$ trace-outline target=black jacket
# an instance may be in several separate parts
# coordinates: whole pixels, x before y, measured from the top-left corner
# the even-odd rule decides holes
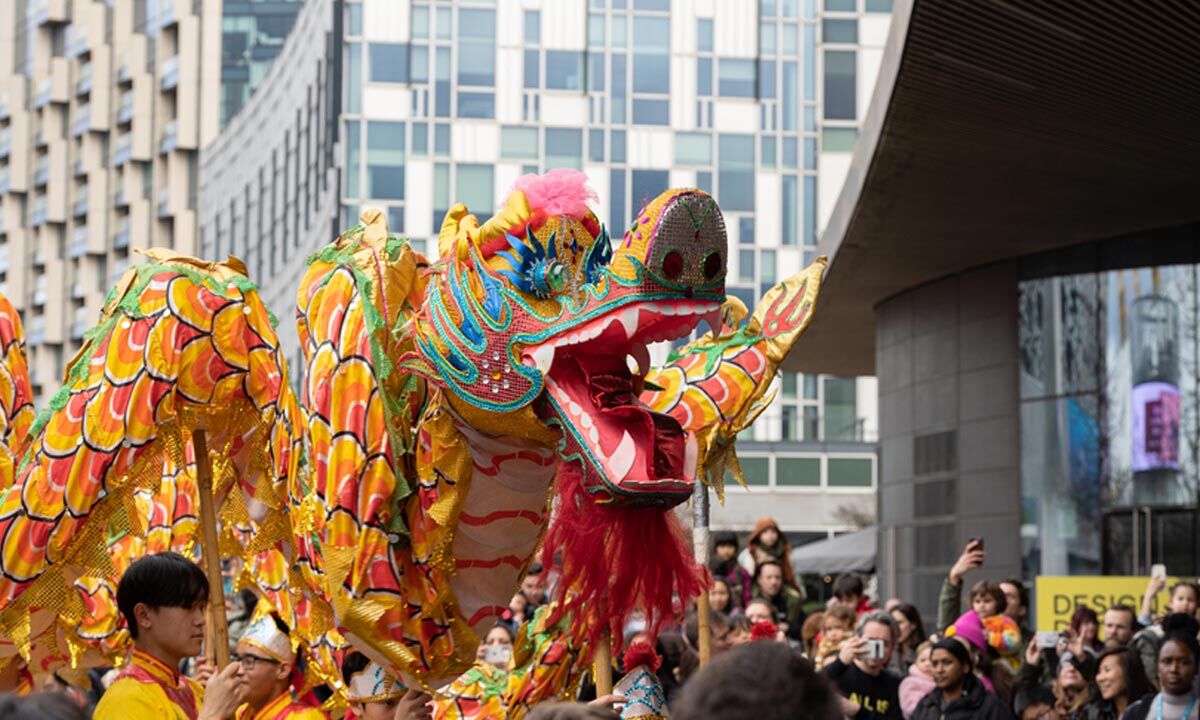
[[[1014,716],[999,698],[987,692],[981,683],[972,675],[968,675],[962,696],[942,708],[943,698],[942,691],[936,688],[920,701],[909,720],[1013,720]]]
[[[877,676],[871,676],[852,664],[848,666],[842,663],[840,659],[836,659],[825,667],[825,673],[836,685],[841,695],[860,705],[860,711],[854,716],[854,720],[902,720],[903,716],[899,700],[899,691],[900,677],[885,669]]]

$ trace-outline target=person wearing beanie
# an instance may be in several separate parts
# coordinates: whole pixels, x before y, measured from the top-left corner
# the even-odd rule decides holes
[[[728,585],[731,592],[732,607],[743,611],[752,598],[752,581],[750,573],[738,562],[738,537],[733,531],[715,531],[713,535],[713,553],[709,561],[709,569],[714,579],[723,579]]]
[[[1010,710],[994,695],[988,693],[974,675],[971,653],[964,644],[954,639],[946,638],[933,645],[931,656],[932,670],[936,688],[922,699],[911,716],[912,720],[1010,720],[1014,717]]]

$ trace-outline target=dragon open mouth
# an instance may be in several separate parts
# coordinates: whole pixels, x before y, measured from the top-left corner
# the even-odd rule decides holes
[[[719,323],[719,303],[709,301],[675,300],[634,303],[522,351],[524,364],[538,367],[545,377],[548,401],[543,407],[543,418],[558,421],[564,430],[563,459],[581,463],[585,484],[599,502],[615,501],[642,504],[675,504],[690,494],[696,476],[697,448],[694,437],[684,433],[679,423],[668,415],[652,411],[638,399],[650,364],[647,343],[677,339],[690,333],[703,317]]]

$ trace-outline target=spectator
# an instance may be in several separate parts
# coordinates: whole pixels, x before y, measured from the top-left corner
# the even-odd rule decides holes
[[[501,621],[515,632],[528,619],[530,604],[523,592],[518,591],[512,598],[508,607],[501,616]]]
[[[928,640],[921,643],[917,649],[915,662],[909,667],[907,676],[902,679],[899,688],[899,692],[902,712],[905,718],[910,718],[915,710],[918,703],[936,687],[932,672],[931,655],[934,644]]]
[[[986,559],[981,540],[975,539],[968,543],[958,559],[951,568],[944,582],[939,595],[939,609],[937,627],[939,632],[943,631],[952,624],[961,612],[962,579],[965,573],[981,566]]]
[[[1010,578],[999,582],[1006,597],[1006,608],[1004,612],[1016,622],[1020,632],[1022,641],[1022,647],[1018,655],[1023,654],[1025,645],[1033,638],[1034,634],[1027,624],[1027,617],[1029,605],[1029,595],[1028,590],[1023,582],[1016,578]]]
[[[533,563],[521,584],[521,592],[527,600],[526,617],[532,615],[535,610],[546,602],[547,587],[542,564]]]
[[[894,649],[897,632],[895,621],[886,612],[873,612],[859,619],[857,634],[844,643],[836,659],[823,670],[833,681],[848,703],[843,704],[843,712],[856,720],[871,720],[879,718],[903,718],[898,698],[900,678],[886,668]],[[883,650],[883,658],[869,657],[868,652],[868,641],[881,641]]]
[[[767,560],[775,560],[781,567],[785,584],[799,591],[799,587],[792,569],[790,559],[791,546],[782,533],[778,525],[772,518],[764,517],[759,520],[754,531],[748,541],[747,548],[739,555],[739,562],[746,571],[757,577],[757,566]]]
[[[856,623],[856,618],[852,607],[841,605],[833,605],[826,610],[814,659],[818,668],[823,668],[830,661],[839,654],[844,642],[853,634]]]
[[[783,566],[773,559],[767,559],[758,563],[755,572],[755,597],[769,601],[776,614],[776,622],[788,637],[799,641],[806,614],[803,608],[803,596],[793,587],[786,583]]]
[[[1096,684],[1100,698],[1088,706],[1085,717],[1089,720],[1119,720],[1129,705],[1154,692],[1154,688],[1147,677],[1137,652],[1130,648],[1118,646],[1106,650],[1099,656]]]
[[[1088,655],[1078,655],[1067,649],[1060,658],[1053,688],[1058,702],[1056,706],[1062,715],[1069,720],[1081,720],[1086,716],[1084,707],[1098,698],[1098,692],[1094,686],[1095,668],[1094,661]]]
[[[1020,720],[1062,720],[1062,717],[1055,708],[1056,700],[1052,691],[1039,685],[1034,689],[1030,698],[1024,707],[1018,710]]]
[[[993,629],[988,628],[975,610],[969,610],[957,619],[946,631],[946,637],[956,637],[963,641],[971,652],[974,671],[987,690],[994,693],[1007,703],[1012,701],[1013,694],[1013,673],[1006,663],[994,661],[998,656],[988,642],[994,634]],[[986,620],[989,625],[997,621],[1008,623],[1006,633],[1009,643],[1019,643],[1019,638],[1010,617],[995,614]]]
[[[1195,685],[1197,661],[1200,656],[1200,644],[1197,640],[1200,625],[1191,614],[1173,613],[1164,618],[1161,624],[1164,635],[1157,660],[1157,673],[1161,683],[1159,693],[1144,698],[1130,706],[1121,720],[1143,720],[1150,719],[1176,720],[1196,718],[1198,707]]]
[[[668,632],[661,634],[656,644],[656,650],[662,659],[659,669],[656,673],[665,693],[669,706],[673,705],[682,687],[683,682],[687,679],[682,669],[686,663],[690,668],[698,667],[698,657],[695,652],[688,647],[686,642],[680,633]],[[684,661],[685,656],[690,656],[688,660]]]
[[[1098,639],[1099,626],[1098,617],[1095,611],[1085,605],[1078,605],[1071,617],[1068,634],[1069,640],[1069,649],[1077,655],[1087,655],[1095,659],[1104,648]]]
[[[729,618],[722,613],[712,612],[710,616],[711,649],[713,657],[715,657],[729,648],[729,637],[730,627]],[[699,646],[699,619],[697,613],[691,613],[685,620],[683,628],[683,635],[691,649],[698,652]]]
[[[477,659],[482,661],[497,669],[507,670],[511,659],[515,637],[513,631],[503,623],[498,623],[489,630],[477,651]]]
[[[728,638],[728,642],[730,647],[747,643],[751,641],[752,637],[752,628],[753,624],[748,618],[743,615],[730,617],[730,628]]]
[[[926,641],[927,637],[920,614],[916,607],[909,603],[901,603],[889,612],[899,627],[899,637],[890,668],[899,675],[903,676],[907,674],[909,666],[915,661],[917,654],[917,649]]]
[[[733,605],[742,610],[752,600],[753,586],[750,572],[738,562],[738,542],[736,534],[731,531],[717,531],[713,533],[714,552],[709,561],[709,569],[715,579],[723,579],[727,583],[731,593]]]
[[[723,613],[728,615],[735,609],[733,595],[729,581],[723,577],[714,577],[714,581],[708,592],[710,607],[713,611]]]
[[[822,633],[825,614],[822,610],[811,614],[806,619],[802,628],[801,638],[802,648],[805,655],[811,659],[815,659],[815,655],[818,645],[818,640]]]
[[[1151,613],[1153,599],[1166,583],[1165,578],[1155,577],[1150,580],[1143,602],[1143,611],[1138,620],[1146,627],[1134,635],[1130,645],[1138,650],[1147,673],[1151,680],[1157,684],[1158,654],[1165,635],[1162,625],[1153,623]],[[1191,583],[1179,582],[1171,588],[1166,614],[1184,614],[1194,617],[1197,607],[1197,587]]]
[[[838,604],[846,605],[854,610],[857,618],[866,614],[874,611],[866,597],[863,581],[859,576],[852,574],[844,574],[837,577],[833,585],[833,593]]]
[[[762,622],[774,622],[777,620],[774,608],[769,601],[762,599],[754,599],[746,606],[744,615],[753,623]]]
[[[1016,671],[1020,665],[1021,638],[1019,629],[1015,621],[1004,612],[1007,607],[1007,597],[999,584],[988,580],[980,580],[972,588],[970,595],[972,610],[979,620],[983,631],[986,646],[992,650],[998,658],[1003,660],[1011,670]],[[982,667],[988,666],[988,662],[976,663]],[[981,651],[986,648],[979,646]]]
[[[1133,638],[1136,615],[1133,609],[1127,605],[1120,604],[1110,607],[1105,613],[1103,622],[1105,639],[1104,643],[1106,649],[1121,648],[1128,646]],[[1139,660],[1139,665],[1143,664]]]
[[[56,692],[43,692],[23,697],[14,694],[0,695],[0,718],[7,720],[86,720],[87,716],[83,709],[64,694]]]
[[[913,720],[1004,720],[1013,718],[1011,711],[995,696],[987,692],[972,672],[971,655],[965,645],[955,639],[943,639],[933,646],[931,658],[933,676],[937,687],[918,704],[912,716]]]
[[[813,669],[812,664],[786,645],[777,643],[756,642],[734,648],[702,669],[683,691],[680,701],[672,710],[673,720],[709,720],[716,717],[725,720],[836,720],[840,717],[838,700],[827,680]]]

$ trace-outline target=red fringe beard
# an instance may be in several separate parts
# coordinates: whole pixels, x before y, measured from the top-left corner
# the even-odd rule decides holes
[[[614,656],[619,656],[624,643],[623,628],[634,612],[641,610],[646,617],[646,632],[653,642],[666,624],[683,616],[688,603],[705,591],[710,583],[707,569],[693,560],[686,530],[671,509],[644,507],[613,507],[597,504],[582,486],[582,471],[573,463],[562,463],[555,478],[555,496],[558,500],[543,546],[542,558],[547,574],[561,550],[562,567],[555,594],[560,614],[577,604],[579,611],[572,622],[587,623],[586,638],[593,644],[607,632],[612,640]]]

